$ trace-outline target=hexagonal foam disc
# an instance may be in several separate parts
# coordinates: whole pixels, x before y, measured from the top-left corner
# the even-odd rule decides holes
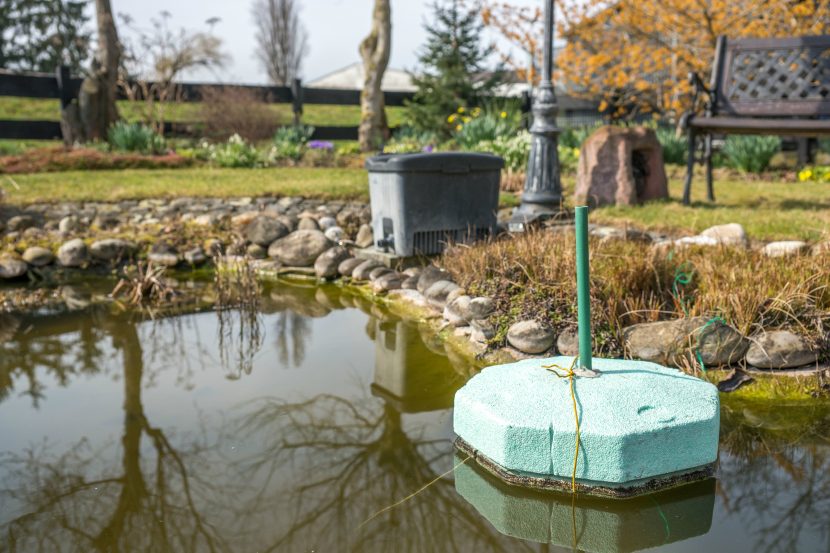
[[[598,378],[575,377],[574,388],[580,422],[580,449],[575,478],[585,487],[647,486],[650,481],[710,468],[717,458],[719,430],[719,401],[717,389],[713,385],[677,370],[647,362],[594,358],[592,367],[602,373]],[[572,364],[573,357],[556,357],[547,359],[534,359],[485,368],[455,394],[454,430],[469,449],[483,455],[498,467],[518,476],[570,480],[573,470],[576,427],[569,379],[558,377],[542,365],[558,365],[560,375]]]

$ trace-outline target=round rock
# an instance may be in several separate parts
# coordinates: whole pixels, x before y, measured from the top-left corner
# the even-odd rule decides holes
[[[245,227],[244,234],[245,238],[250,242],[266,248],[276,240],[287,235],[289,231],[280,221],[273,217],[261,215],[255,218]]]
[[[776,330],[767,332],[753,338],[752,342],[747,351],[746,358],[747,363],[758,368],[783,369],[798,367],[815,363],[818,359],[818,353],[807,346],[803,338],[789,331],[783,330]]]
[[[318,230],[298,230],[273,242],[268,249],[268,255],[273,258],[288,266],[301,267],[308,267],[314,264],[315,260],[325,251],[335,245]]]
[[[322,253],[316,260],[314,264],[315,273],[318,278],[333,278],[337,276],[340,264],[348,259],[350,254],[346,249],[340,246],[335,246]]]
[[[337,272],[342,276],[351,277],[354,270],[359,266],[365,262],[365,260],[357,258],[348,258],[343,261],[339,264],[337,268]]]
[[[80,239],[73,239],[62,244],[57,253],[58,261],[62,267],[78,267],[83,265],[89,261],[89,253],[86,244]]]
[[[28,268],[27,263],[17,257],[7,256],[0,257],[0,278],[7,279],[12,279],[19,278],[27,274]]]
[[[508,329],[507,340],[510,345],[521,352],[529,354],[539,354],[548,350],[554,345],[556,337],[552,330],[533,320],[517,322]]]
[[[51,250],[42,247],[34,246],[26,249],[22,256],[23,260],[35,267],[42,267],[48,265],[54,261],[55,257]]]
[[[356,245],[361,248],[366,248],[371,246],[374,244],[373,233],[372,229],[368,224],[362,224],[359,228],[355,240]]]

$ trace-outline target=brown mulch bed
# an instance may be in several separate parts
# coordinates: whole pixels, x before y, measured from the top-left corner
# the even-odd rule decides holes
[[[153,156],[127,153],[111,153],[89,148],[72,148],[58,147],[56,148],[34,148],[18,155],[0,157],[0,173],[9,174],[79,170],[124,169],[157,169],[186,167],[194,165],[196,161],[190,158],[186,158],[172,152],[162,155]]]

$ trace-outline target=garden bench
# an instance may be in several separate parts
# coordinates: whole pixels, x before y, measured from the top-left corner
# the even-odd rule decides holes
[[[696,73],[690,73],[690,83],[694,87],[691,111],[684,114],[681,124],[688,132],[688,158],[683,203],[689,205],[693,171],[699,138],[703,138],[701,162],[705,163],[708,200],[714,201],[712,177],[712,134],[748,134],[813,137],[830,134],[830,35],[757,39],[753,38],[731,39],[722,36],[717,39],[712,76],[708,87]],[[695,112],[701,93],[706,95],[703,113],[698,116]]]

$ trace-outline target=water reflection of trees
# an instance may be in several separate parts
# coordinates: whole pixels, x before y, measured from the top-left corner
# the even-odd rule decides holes
[[[754,551],[802,551],[804,540],[819,549],[819,542],[824,542],[823,550],[830,551],[830,435],[830,410],[825,406],[802,408],[796,406],[726,403],[722,411],[721,447],[718,491],[725,509],[737,516],[750,531],[746,533],[755,537]]]
[[[241,475],[248,481],[272,481],[295,482],[289,489],[264,489],[246,510],[282,513],[288,523],[265,551],[290,550],[301,545],[323,551],[459,551],[531,551],[531,547],[502,536],[455,492],[451,478],[442,478],[411,499],[392,509],[382,511],[435,479],[453,463],[453,449],[448,438],[427,438],[422,431],[404,431],[400,412],[376,399],[370,398],[355,401],[325,393],[304,402],[289,403],[276,399],[263,400],[242,419],[240,430],[247,438],[263,443],[263,447],[240,464]],[[288,467],[296,470],[294,479],[285,473]]]
[[[197,441],[192,442],[186,451],[174,449],[164,430],[149,423],[142,404],[142,383],[144,372],[141,342],[135,324],[122,323],[110,328],[114,348],[121,354],[123,371],[124,419],[120,444],[121,464],[114,468],[98,462],[101,451],[92,451],[84,440],[62,455],[52,456],[48,449],[3,455],[2,462],[9,483],[3,493],[17,508],[19,515],[5,525],[6,545],[10,551],[119,551],[128,550],[151,551],[217,551],[226,548],[216,528],[206,522],[197,507],[212,491],[206,479],[193,478],[188,468],[191,460],[205,455],[205,446]],[[150,448],[142,448],[142,440],[149,444]]]

